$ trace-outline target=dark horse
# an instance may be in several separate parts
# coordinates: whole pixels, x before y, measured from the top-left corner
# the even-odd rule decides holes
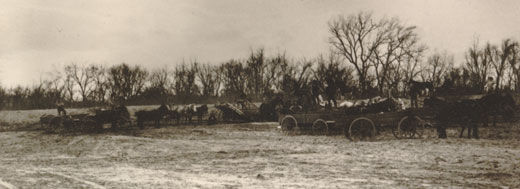
[[[259,108],[259,111],[261,119],[267,121],[276,121],[278,118],[276,107],[282,104],[282,97],[281,95],[277,95],[272,98],[261,104]]]
[[[182,117],[184,117],[186,123],[188,123],[192,121],[192,118],[195,113],[196,109],[194,105],[192,104],[189,105],[187,105],[181,110],[180,111],[180,115],[181,113]]]
[[[423,90],[428,89],[431,91],[433,91],[433,86],[432,82],[420,82],[412,80],[411,79],[409,85],[410,89],[411,107],[416,108],[418,108],[417,99],[417,98],[421,93]]]
[[[137,119],[137,123],[140,128],[142,129],[144,128],[143,123],[147,121],[152,121],[156,124],[154,126],[158,128],[160,124],[160,120],[169,115],[169,112],[170,114],[168,107],[164,104],[160,104],[162,105],[158,108],[153,110],[141,110],[136,112],[135,115]]]
[[[496,93],[494,94],[490,94],[476,100],[462,100],[454,102],[448,102],[435,97],[427,99],[425,99],[425,106],[431,107],[435,115],[435,119],[440,122],[437,126],[437,131],[440,138],[447,138],[446,131],[446,126],[450,123],[454,123],[459,124],[462,128],[459,137],[462,137],[465,128],[468,128],[468,138],[473,137],[479,139],[478,128],[478,124],[481,123],[485,126],[487,126],[489,116],[494,115],[500,115],[507,120],[512,120],[513,116],[514,116],[516,107],[515,102],[511,95],[506,93],[500,94]]]
[[[101,129],[103,124],[107,123],[111,123],[112,127],[112,129],[115,129],[122,124],[130,121],[130,115],[127,108],[123,105],[119,105],[121,106],[114,107],[108,110],[102,110],[96,111],[96,114],[92,117],[95,121],[98,128],[99,129]]]
[[[181,119],[181,115],[182,116],[178,109],[179,108],[177,108],[169,110],[166,116],[166,117],[168,120],[172,120],[176,121],[176,124],[179,124]]]

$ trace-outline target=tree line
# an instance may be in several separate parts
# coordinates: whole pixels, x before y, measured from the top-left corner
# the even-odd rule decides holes
[[[150,70],[138,65],[131,65],[124,63],[108,67],[98,64],[83,65],[72,63],[41,80],[33,86],[19,86],[11,88],[0,87],[0,105],[2,109],[21,109],[54,108],[59,101],[70,107],[83,107],[108,104],[116,102],[131,105],[158,104],[163,102],[180,104],[191,103],[211,103],[247,99],[254,101],[263,101],[277,94],[282,94],[290,98],[297,98],[304,95],[311,84],[317,84],[337,97],[352,98],[365,98],[375,96],[407,97],[409,80],[430,81],[436,88],[435,92],[442,95],[482,93],[488,77],[493,77],[495,90],[520,90],[520,49],[518,41],[509,37],[497,43],[486,42],[482,45],[477,37],[466,50],[463,62],[455,66],[454,56],[446,51],[430,50],[421,42],[415,26],[406,25],[397,18],[377,18],[367,11],[355,14],[333,18],[328,22],[330,50],[326,53],[312,58],[290,58],[284,53],[278,53],[269,57],[263,48],[252,50],[247,58],[233,59],[220,64],[202,63],[196,61],[184,62],[172,68],[166,67]]]

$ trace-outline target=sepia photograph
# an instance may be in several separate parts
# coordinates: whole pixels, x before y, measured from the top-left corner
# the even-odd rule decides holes
[[[173,0],[0,0],[0,189],[43,188],[287,188],[520,188],[520,1],[510,0]]]

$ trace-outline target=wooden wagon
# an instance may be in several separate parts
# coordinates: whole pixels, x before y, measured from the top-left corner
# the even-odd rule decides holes
[[[280,116],[279,122],[283,131],[290,133],[304,133],[322,135],[342,134],[352,141],[365,140],[372,140],[379,131],[386,129],[391,129],[393,134],[397,138],[421,138],[425,127],[428,123],[423,119],[428,113],[423,109],[410,109],[405,111],[374,113],[350,115],[340,111],[328,112],[298,113],[289,114]]]

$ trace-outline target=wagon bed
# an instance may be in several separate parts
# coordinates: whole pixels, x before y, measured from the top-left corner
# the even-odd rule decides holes
[[[297,133],[325,135],[343,134],[352,141],[371,139],[381,130],[390,129],[396,138],[416,138],[421,137],[425,126],[428,123],[423,119],[429,117],[427,109],[409,109],[404,111],[388,112],[374,113],[354,114],[350,115],[340,111],[327,112],[295,113],[283,115],[279,121],[283,131],[289,133]]]

